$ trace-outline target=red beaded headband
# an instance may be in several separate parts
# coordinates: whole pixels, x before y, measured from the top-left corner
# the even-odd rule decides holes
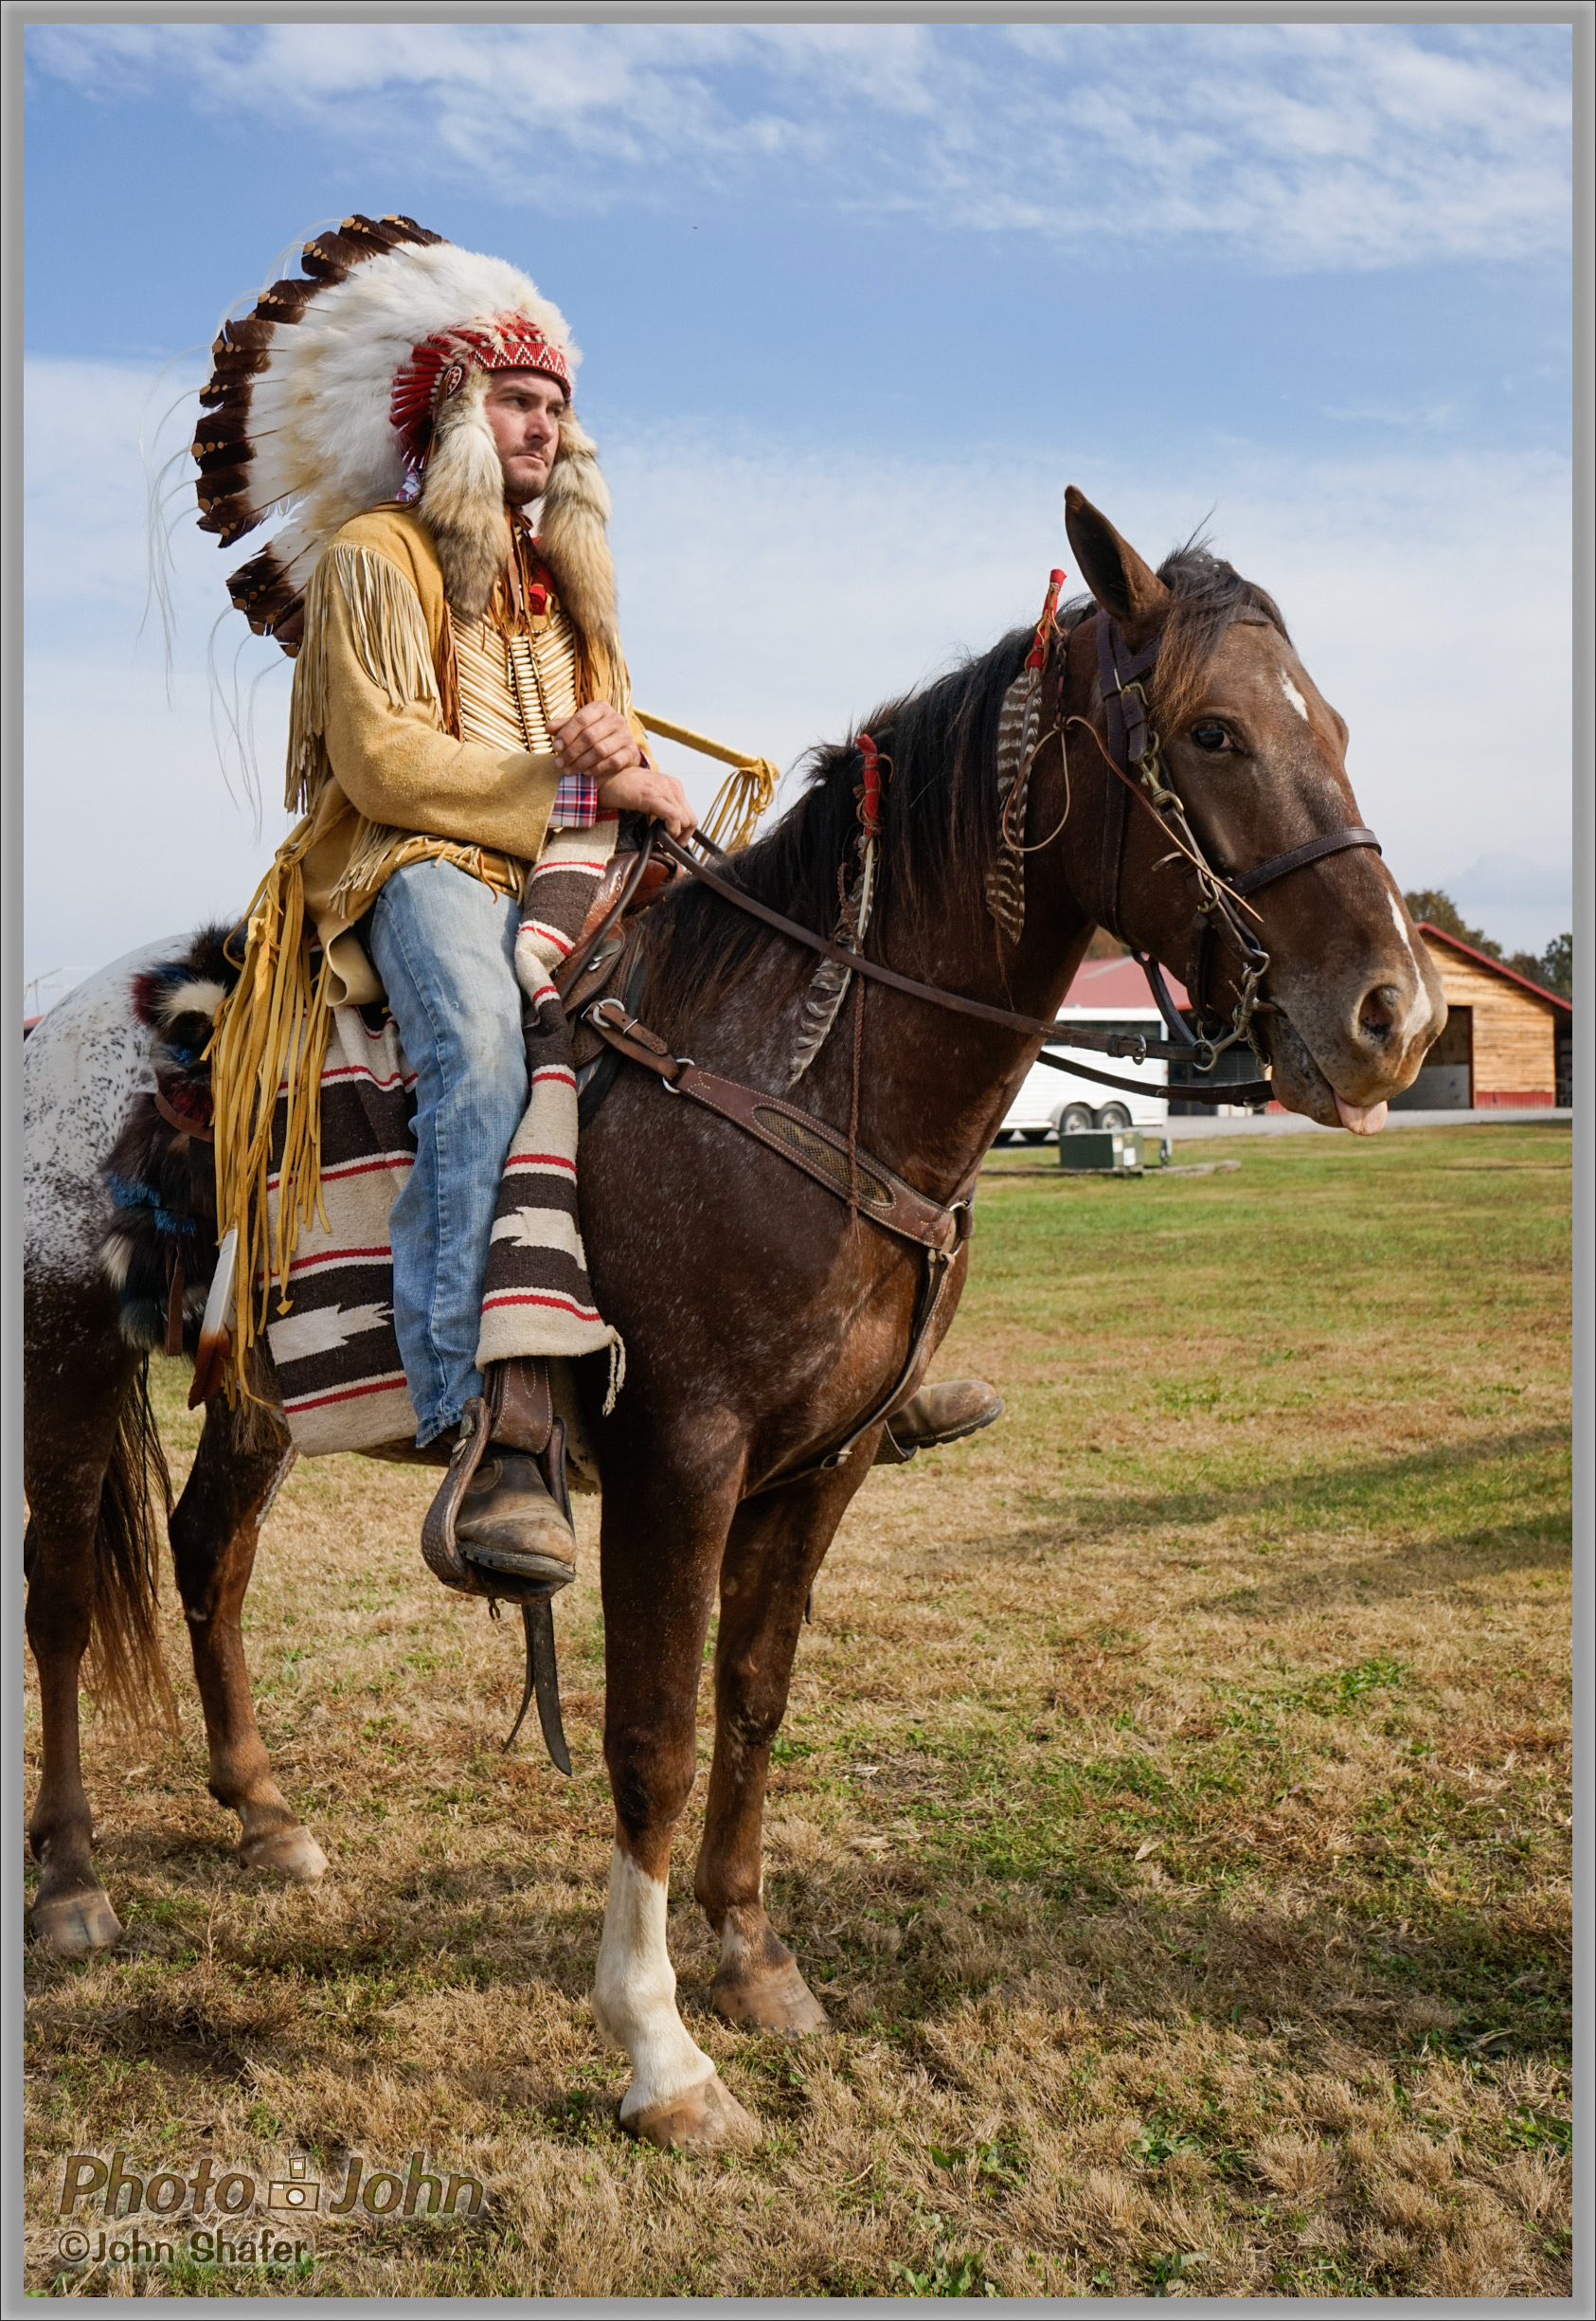
[[[488,370],[532,369],[558,382],[569,397],[570,376],[565,357],[526,315],[511,311],[438,333],[418,344],[394,377],[388,417],[403,443],[407,484],[417,490],[435,432],[437,413],[442,405],[462,388],[473,369]]]

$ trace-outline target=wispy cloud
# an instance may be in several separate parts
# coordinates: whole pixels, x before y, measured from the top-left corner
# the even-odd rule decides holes
[[[1513,260],[1567,246],[1570,193],[1571,52],[1567,27],[1350,24],[989,27],[390,24],[227,26],[36,26],[27,38],[30,67],[104,101],[160,95],[242,124],[283,123],[333,136],[351,157],[404,152],[418,182],[463,182],[551,208],[663,207],[741,193],[804,206],[911,214],[936,225],[1032,235],[1090,261],[1129,245],[1203,249],[1264,270],[1370,268],[1463,258]]]
[[[662,714],[787,764],[950,660],[1036,615],[1049,565],[1069,562],[1061,524],[1064,483],[1077,481],[1150,557],[1160,556],[1212,509],[1214,545],[1280,597],[1304,661],[1353,728],[1350,764],[1360,802],[1402,883],[1429,885],[1474,855],[1509,852],[1553,866],[1569,859],[1569,475],[1551,456],[1413,455],[1363,463],[1266,460],[1240,446],[1202,467],[1061,459],[1051,445],[978,448],[959,462],[808,454],[768,434],[693,450],[693,430],[613,432],[602,450],[614,498],[622,620],[638,700]],[[288,666],[229,614],[218,642],[247,688],[256,676],[264,836],[228,797],[211,732],[206,648],[230,561],[184,516],[173,538],[178,630],[171,706],[167,704],[158,631],[136,636],[144,593],[144,497],[136,438],[151,382],[136,367],[47,361],[27,365],[27,972],[96,961],[244,903],[285,820],[277,805],[286,732]],[[683,758],[694,797],[707,803],[718,774]],[[1548,906],[1549,925],[1510,938],[1542,943],[1565,921]],[[1530,666],[1539,681],[1528,690],[1501,674]]]

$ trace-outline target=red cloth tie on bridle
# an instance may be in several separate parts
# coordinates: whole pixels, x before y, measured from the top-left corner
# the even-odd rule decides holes
[[[1042,670],[1046,665],[1060,591],[1067,575],[1063,569],[1053,568],[1049,576],[1049,584],[1041,617],[1037,625],[1032,644],[1025,664],[1028,669]]]
[[[863,786],[854,792],[859,804],[859,818],[866,842],[875,839],[881,833],[882,777],[880,767],[880,752],[872,738],[867,732],[856,736],[855,745],[863,761]]]

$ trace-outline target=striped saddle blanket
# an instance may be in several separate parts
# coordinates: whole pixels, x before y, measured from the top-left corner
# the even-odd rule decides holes
[[[305,1455],[366,1449],[414,1438],[416,1423],[394,1327],[389,1213],[414,1164],[415,1075],[405,1061],[391,1016],[373,1025],[372,1011],[335,1010],[321,1087],[320,1179],[324,1220],[302,1230],[285,1286],[274,1289],[267,1308],[266,1334],[294,1445]],[[595,1304],[580,1227],[577,1183],[578,1107],[569,1030],[551,973],[572,950],[615,849],[617,818],[603,817],[590,829],[556,832],[528,881],[516,949],[529,1071],[529,1101],[501,1176],[483,1293],[477,1364],[529,1355],[569,1357],[610,1350],[612,1398],[623,1376],[624,1348]],[[279,1176],[268,1178],[268,1222],[275,1237]],[[281,1152],[281,1104],[276,1151]]]

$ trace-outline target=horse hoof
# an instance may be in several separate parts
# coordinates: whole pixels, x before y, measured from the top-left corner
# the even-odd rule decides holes
[[[51,1955],[63,1958],[80,1957],[113,1947],[120,1938],[123,1930],[102,1887],[71,1895],[39,1898],[28,1915],[27,1927],[30,1937]]]
[[[765,1975],[741,1978],[715,1976],[709,1993],[711,2007],[726,2021],[741,2029],[801,2036],[829,2030],[829,2019],[808,1988],[791,1958],[779,1970]]]
[[[269,1871],[296,1883],[313,1884],[322,1877],[329,1865],[326,1856],[308,1829],[303,1825],[242,1842],[239,1855],[245,1869]]]
[[[704,2154],[728,2147],[749,2152],[762,2140],[760,2125],[715,2075],[674,2098],[655,2105],[621,2122],[628,2132],[664,2150]]]

